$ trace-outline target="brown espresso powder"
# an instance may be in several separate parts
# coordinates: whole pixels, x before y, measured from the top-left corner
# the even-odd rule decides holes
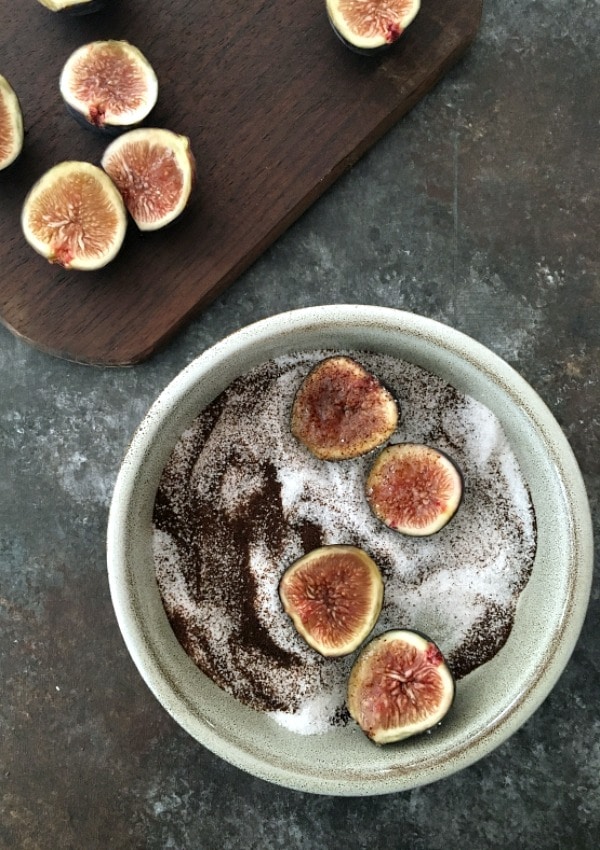
[[[449,525],[431,538],[409,538],[387,529],[371,514],[364,496],[364,480],[375,455],[336,463],[318,461],[290,435],[289,421],[294,394],[311,367],[334,352],[303,352],[269,361],[236,380],[202,412],[180,440],[162,474],[153,515],[156,574],[165,609],[178,640],[200,668],[221,687],[252,708],[268,712],[286,727],[305,733],[318,732],[346,721],[345,684],[355,655],[342,659],[324,659],[302,641],[282,609],[278,595],[279,578],[295,559],[320,545],[342,543],[362,547],[378,563],[385,581],[384,608],[372,636],[391,628],[411,628],[428,634],[442,649],[457,680],[496,655],[509,636],[519,595],[531,573],[535,551],[535,521],[531,501],[517,463],[498,422],[488,409],[421,368],[388,356],[362,352],[350,354],[389,387],[400,407],[400,423],[390,442],[413,441],[435,446],[452,455],[466,478],[463,504]]]

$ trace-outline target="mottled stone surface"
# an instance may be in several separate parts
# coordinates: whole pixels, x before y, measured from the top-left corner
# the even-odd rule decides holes
[[[583,634],[571,661],[549,698],[517,734],[484,760],[445,781],[403,794],[366,799],[338,799],[305,795],[275,787],[241,773],[195,743],[170,719],[142,682],[126,652],[110,605],[105,566],[105,531],[111,490],[129,437],[155,396],[185,364],[222,336],[248,322],[290,308],[322,303],[361,302],[408,309],[444,321],[477,338],[515,366],[543,397],[565,431],[580,462],[596,518],[600,500],[600,353],[598,60],[600,5],[597,0],[535,0],[528,2],[488,0],[478,41],[458,67],[269,251],[249,272],[152,361],[128,370],[91,369],[47,357],[0,329],[0,441],[3,472],[0,482],[0,678],[0,848],[86,848],[261,848],[389,847],[410,850],[453,848],[596,848],[600,841],[600,597],[596,581]]]

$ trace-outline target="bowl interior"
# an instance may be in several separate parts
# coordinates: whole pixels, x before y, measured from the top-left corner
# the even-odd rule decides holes
[[[162,704],[193,737],[225,759],[258,776],[297,789],[319,793],[355,795],[383,793],[410,788],[446,776],[485,755],[518,728],[548,694],[568,660],[580,630],[588,600],[592,563],[589,509],[579,470],[560,428],[534,391],[505,363],[473,340],[436,322],[398,311],[349,305],[300,310],[267,319],[226,338],[187,367],[160,396],[137,431],[119,475],[111,508],[108,536],[109,581],[117,618],[129,650],[144,679]],[[151,544],[152,509],[161,471],[181,433],[210,401],[236,377],[271,357],[295,351],[323,348],[365,350],[394,355],[430,370],[491,409],[500,420],[517,457],[533,499],[539,539],[532,576],[519,601],[515,623],[507,644],[493,659],[460,681],[453,710],[436,732],[383,748],[375,747],[354,725],[315,736],[303,736],[284,730],[263,714],[248,709],[213,684],[191,661],[177,642],[165,615],[155,578]]]

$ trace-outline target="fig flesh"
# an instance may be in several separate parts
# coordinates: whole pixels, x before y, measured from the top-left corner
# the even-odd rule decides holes
[[[283,575],[278,589],[283,608],[292,620],[296,629],[308,644],[323,656],[338,657],[351,653],[362,643],[372,630],[381,610],[383,599],[383,580],[377,564],[362,550],[354,546],[332,545],[315,549],[292,564]]]
[[[444,453],[432,447],[409,443],[387,446],[375,460],[366,481],[366,496],[373,513],[389,527],[403,534],[414,536],[428,536],[441,530],[455,514],[461,502],[464,488],[462,474],[453,461]]]
[[[434,642],[425,636],[411,630],[397,630],[384,633],[371,641],[361,652],[353,666],[348,682],[347,703],[350,714],[367,736],[378,745],[392,743],[423,732],[439,724],[447,713],[453,703],[455,692],[454,680],[441,652]]]
[[[295,396],[292,409],[291,422],[291,432],[313,455],[322,460],[340,460],[354,458],[367,453],[383,444],[396,429],[398,420],[398,409],[395,401],[387,389],[361,365],[350,357],[336,356],[326,359],[317,364],[306,377]]]
[[[59,83],[60,92],[69,112],[83,125],[114,135],[136,126],[147,117],[155,105],[158,95],[158,81],[152,66],[138,48],[126,41],[107,40],[85,44],[72,53],[63,67]]]
[[[101,268],[114,258],[122,245],[127,225],[126,211],[120,194],[108,176],[98,167],[86,162],[67,161],[56,165],[43,175],[29,192],[24,204],[21,220],[25,238],[34,249],[51,262],[59,264],[68,269],[91,270]]]
[[[105,7],[107,0],[77,0],[38,0],[39,3],[54,12],[64,12],[65,14],[82,15],[98,11]]]
[[[335,32],[345,45],[356,52],[367,54],[377,53],[388,48],[398,40],[404,31],[416,16],[420,8],[420,0],[325,0],[329,20]]]
[[[131,216],[140,230],[156,230],[171,222],[181,214],[187,205],[195,180],[195,162],[188,138],[165,129],[139,128],[117,138],[106,148],[101,165],[117,187]]]
[[[0,75],[0,171],[13,163],[21,152],[23,146],[24,132],[21,108],[16,94],[7,79]]]

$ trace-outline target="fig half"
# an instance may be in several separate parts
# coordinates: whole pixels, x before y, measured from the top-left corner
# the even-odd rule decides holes
[[[69,161],[58,164],[45,173],[32,188],[25,200],[21,220],[25,238],[34,249],[51,262],[60,264],[67,269],[91,270],[101,268],[114,258],[122,245],[127,225],[126,211],[120,194],[108,176],[98,167],[86,162]]]
[[[332,545],[315,549],[295,562],[285,571],[279,586],[279,595],[285,611],[291,618],[298,632],[308,644],[323,656],[334,657],[346,655],[354,651],[371,632],[380,613],[383,600],[383,580],[377,564],[362,550],[354,546]]]
[[[98,11],[104,8],[109,0],[38,0],[39,3],[54,12],[64,12],[65,14],[82,15]]]
[[[444,453],[432,447],[409,443],[387,446],[377,457],[369,473],[366,483],[366,497],[374,514],[389,527],[403,534],[414,536],[425,536],[433,534],[442,529],[456,513],[461,502],[464,488],[462,474],[454,462]]]
[[[181,214],[187,205],[195,180],[195,160],[191,151],[189,138],[164,129],[139,128],[117,138],[106,148],[101,165],[117,187],[131,216],[140,230],[156,230],[171,222]]]
[[[13,163],[21,152],[23,146],[24,132],[21,108],[16,94],[6,78],[0,75],[0,171]]]
[[[414,19],[420,8],[420,0],[326,0],[326,6],[329,19],[334,31],[345,45],[356,52],[367,54],[377,53],[388,48],[399,39],[403,32]]]
[[[421,634],[410,630],[397,630],[384,633],[373,640],[362,650],[351,670],[347,691],[347,703],[350,714],[367,736],[377,744],[386,744],[402,740],[430,729],[440,723],[452,705],[455,693],[454,679],[439,649],[433,641]]]
[[[335,356],[326,359],[317,364],[306,377],[295,396],[291,417],[291,430],[293,435],[321,460],[340,460],[352,458],[365,454],[384,443],[396,429],[398,420],[398,409],[395,401],[387,389],[361,365],[351,358],[344,356]]]
[[[83,125],[114,135],[137,125],[147,117],[155,105],[158,95],[158,81],[152,66],[138,48],[126,41],[108,40],[85,44],[72,53],[63,67],[59,83],[60,92],[69,112]]]

